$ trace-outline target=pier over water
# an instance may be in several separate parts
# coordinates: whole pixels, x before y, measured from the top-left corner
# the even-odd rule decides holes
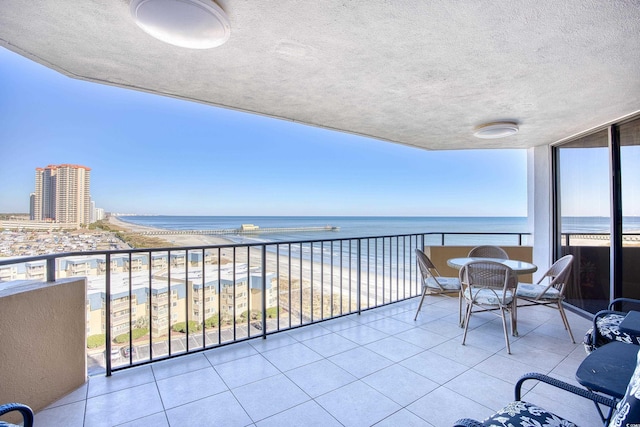
[[[138,232],[139,234],[146,235],[224,235],[247,234],[272,233],[282,233],[320,231],[339,231],[339,227],[330,225],[314,227],[273,227],[261,228],[252,224],[243,224],[240,228],[226,229],[194,230],[151,230]]]

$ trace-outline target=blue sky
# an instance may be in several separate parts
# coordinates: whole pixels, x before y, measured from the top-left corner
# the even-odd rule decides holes
[[[34,192],[34,172],[36,167],[65,163],[80,164],[91,168],[91,194],[97,205],[109,212],[180,215],[343,215],[454,216],[527,216],[526,150],[428,151],[274,119],[71,79],[0,47],[0,212],[29,212],[29,193]],[[500,202],[488,202],[487,193],[498,191]]]

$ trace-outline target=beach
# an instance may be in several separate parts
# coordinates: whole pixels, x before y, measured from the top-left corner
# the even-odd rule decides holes
[[[289,287],[292,292],[292,305],[300,298],[300,282],[302,282],[303,302],[305,312],[309,310],[308,304],[313,294],[314,311],[320,310],[320,299],[324,300],[324,313],[331,311],[332,300],[331,295],[335,298],[342,294],[344,299],[343,309],[349,311],[347,300],[355,303],[358,277],[355,263],[350,269],[346,261],[341,268],[338,259],[333,259],[333,265],[325,260],[321,262],[318,256],[312,261],[306,258],[300,259],[299,254],[290,256],[282,253],[289,247],[284,243],[279,256],[272,247],[266,252],[265,263],[267,272],[277,272],[281,298],[287,298]],[[259,247],[253,247],[248,255],[247,247],[220,236],[208,235],[177,234],[161,237],[167,242],[180,247],[219,245],[238,245],[235,249],[227,247],[220,249],[221,264],[234,263],[249,264],[249,268],[253,269],[262,267],[262,252]],[[361,296],[363,307],[368,307],[367,299],[373,305],[385,294],[384,301],[390,301],[392,287],[403,288],[404,284],[398,282],[394,276],[388,272],[376,276],[372,271],[367,275],[364,270],[361,280],[363,292]],[[115,216],[109,216],[109,222],[114,226],[131,233],[160,230],[159,228],[128,223]],[[213,258],[217,258],[216,249],[212,247]]]

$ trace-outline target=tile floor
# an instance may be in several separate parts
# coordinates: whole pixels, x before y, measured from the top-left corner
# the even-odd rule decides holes
[[[526,372],[542,372],[575,384],[574,374],[585,353],[582,344],[572,344],[556,310],[543,307],[530,307],[519,310],[519,336],[511,339],[512,355],[506,353],[501,319],[489,313],[474,315],[465,347],[461,345],[462,329],[457,326],[457,299],[438,296],[428,298],[417,321],[412,320],[419,300],[414,299],[373,310],[262,338],[118,372],[111,377],[97,376],[69,395],[36,414],[36,426],[257,426],[448,426],[461,417],[483,419],[513,399],[514,383]],[[525,398],[585,427],[601,425],[593,403],[549,386],[529,381]],[[568,312],[575,338],[580,341],[591,322]]]

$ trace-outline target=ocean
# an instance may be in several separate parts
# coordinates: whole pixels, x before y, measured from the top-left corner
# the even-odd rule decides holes
[[[471,233],[523,233],[521,245],[531,244],[528,234],[528,219],[524,217],[389,217],[367,216],[159,216],[120,216],[121,220],[135,224],[170,230],[187,230],[238,229],[244,224],[252,224],[262,228],[319,227],[331,226],[339,229],[335,231],[326,230],[318,231],[274,232],[250,234],[239,234],[235,233],[220,235],[235,243],[244,244],[294,241],[305,241],[360,238],[412,234],[437,233],[425,236],[424,243],[428,245],[442,245],[442,233],[445,234],[444,244],[466,246],[486,244],[513,246],[520,244],[519,235],[477,234]],[[563,222],[563,233],[605,233],[609,231],[608,218],[596,217],[564,217]],[[300,254],[307,259],[311,256],[320,257],[339,256],[340,246],[321,248],[308,245],[289,247],[294,255]],[[640,217],[625,218],[625,232],[637,232],[640,228]],[[373,251],[368,255],[372,261],[384,257],[384,243],[379,247],[367,249]],[[398,245],[411,246],[411,241],[388,239],[387,244],[391,251],[396,251]],[[468,234],[446,234],[447,233],[470,233]],[[286,253],[286,248],[282,248],[281,253]],[[274,247],[266,249],[274,252]]]
[[[330,226],[340,228],[335,231],[307,231],[275,233],[262,233],[249,235],[231,234],[223,236],[237,243],[272,242],[306,240],[335,239],[425,233],[454,232],[527,233],[527,218],[523,217],[395,217],[361,216],[159,216],[121,216],[121,220],[140,225],[172,230],[238,229],[243,224],[251,224],[264,228],[309,227],[321,227]],[[495,243],[496,236],[474,236],[447,236],[447,245],[467,244],[471,239],[476,242],[480,239],[489,243]],[[502,240],[507,239],[516,244],[517,236],[506,237],[502,236]],[[432,237],[439,241],[440,235]]]
[[[135,224],[171,230],[239,229],[242,224],[251,224],[264,228],[317,227],[331,226],[340,228],[336,231],[312,231],[261,233],[252,235],[238,234],[229,234],[223,236],[237,243],[250,243],[334,239],[427,233],[449,233],[453,232],[470,233],[476,232],[491,233],[528,233],[528,221],[526,217],[407,217],[385,216],[188,216],[144,215],[142,216],[120,216],[121,220]],[[562,217],[562,233],[609,233],[609,217]],[[484,244],[517,244],[516,236],[447,235],[446,240],[447,245]],[[623,223],[624,233],[638,233],[640,229],[640,217],[625,217]],[[439,243],[440,235],[433,236]]]

